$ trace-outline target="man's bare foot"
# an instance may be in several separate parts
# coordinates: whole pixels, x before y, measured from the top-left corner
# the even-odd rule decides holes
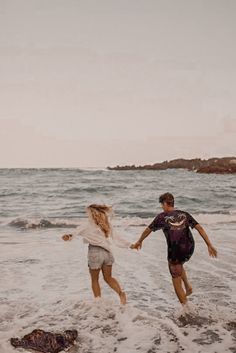
[[[120,298],[120,303],[123,305],[125,305],[127,301],[126,297],[126,293],[124,292],[122,292],[119,294]]]
[[[191,286],[190,286],[186,288],[186,296],[188,296],[192,294],[193,290]]]

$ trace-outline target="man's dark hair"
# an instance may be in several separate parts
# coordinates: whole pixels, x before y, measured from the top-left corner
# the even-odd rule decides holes
[[[173,207],[174,205],[174,196],[170,193],[167,192],[167,193],[162,194],[159,198],[159,202],[162,204],[166,203],[168,205]]]

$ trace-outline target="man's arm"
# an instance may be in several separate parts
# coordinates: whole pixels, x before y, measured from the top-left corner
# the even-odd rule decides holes
[[[203,227],[199,224],[197,224],[194,228],[197,230],[205,242],[208,248],[209,256],[214,257],[216,258],[217,256],[217,251],[212,245],[208,236]]]
[[[137,249],[138,250],[142,248],[142,244],[143,240],[149,236],[152,231],[148,226],[144,231],[139,239],[136,243],[131,245],[132,250],[133,249]]]

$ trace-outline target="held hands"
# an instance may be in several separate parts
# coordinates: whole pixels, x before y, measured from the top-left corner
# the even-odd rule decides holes
[[[211,244],[209,245],[208,246],[208,252],[210,257],[216,258],[217,256],[217,251]]]
[[[130,248],[133,249],[140,250],[142,247],[142,242],[138,241],[137,242],[131,245]]]

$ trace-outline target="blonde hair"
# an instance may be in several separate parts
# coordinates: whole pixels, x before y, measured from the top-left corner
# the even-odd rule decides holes
[[[87,207],[87,212],[88,210],[89,214],[96,225],[98,225],[103,232],[106,237],[109,237],[109,235],[111,231],[111,226],[109,221],[109,217],[112,213],[112,207],[107,206],[105,205],[91,204],[91,205]]]

